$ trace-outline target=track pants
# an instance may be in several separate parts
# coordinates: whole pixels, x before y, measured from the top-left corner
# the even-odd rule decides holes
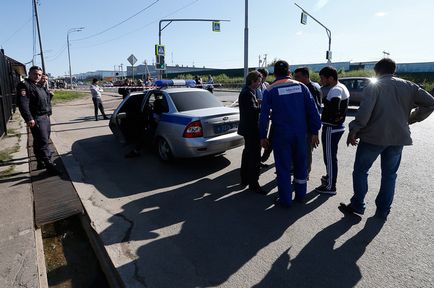
[[[334,126],[323,124],[321,137],[323,150],[323,157],[324,163],[326,167],[327,189],[336,189],[337,176],[338,172],[338,162],[337,157],[338,145],[341,138],[345,130],[344,125],[338,126]]]

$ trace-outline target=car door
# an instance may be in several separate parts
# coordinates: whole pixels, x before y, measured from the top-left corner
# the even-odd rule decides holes
[[[121,143],[130,142],[133,140],[135,131],[139,130],[140,121],[138,122],[136,121],[144,117],[141,108],[146,95],[144,92],[140,94],[132,94],[123,101],[115,111],[109,125],[114,135],[119,139]]]

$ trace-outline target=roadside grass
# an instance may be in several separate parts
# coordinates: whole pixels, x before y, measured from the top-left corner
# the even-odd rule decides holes
[[[12,158],[12,154],[13,154],[19,151],[20,146],[17,143],[15,146],[0,150],[0,163],[6,162],[11,160]],[[0,178],[6,177],[7,176],[13,172],[15,168],[15,165],[8,165],[6,164],[5,166],[1,166],[0,169]]]
[[[53,104],[63,103],[69,101],[81,98],[88,97],[89,95],[89,93],[80,91],[60,90],[56,90],[55,89],[54,94],[52,101]]]

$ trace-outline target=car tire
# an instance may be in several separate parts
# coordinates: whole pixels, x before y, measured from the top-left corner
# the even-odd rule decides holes
[[[173,161],[173,155],[170,147],[167,141],[163,138],[159,138],[157,142],[157,150],[159,158],[164,162],[170,162],[172,159]]]

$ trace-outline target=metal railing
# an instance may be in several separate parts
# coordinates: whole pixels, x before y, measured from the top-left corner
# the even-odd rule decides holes
[[[13,69],[13,66],[21,65],[25,67],[24,65],[13,60],[5,55],[3,50],[1,48],[0,53],[0,138],[7,133],[7,126],[8,122],[11,118],[16,109],[16,86],[20,80],[18,73]]]

